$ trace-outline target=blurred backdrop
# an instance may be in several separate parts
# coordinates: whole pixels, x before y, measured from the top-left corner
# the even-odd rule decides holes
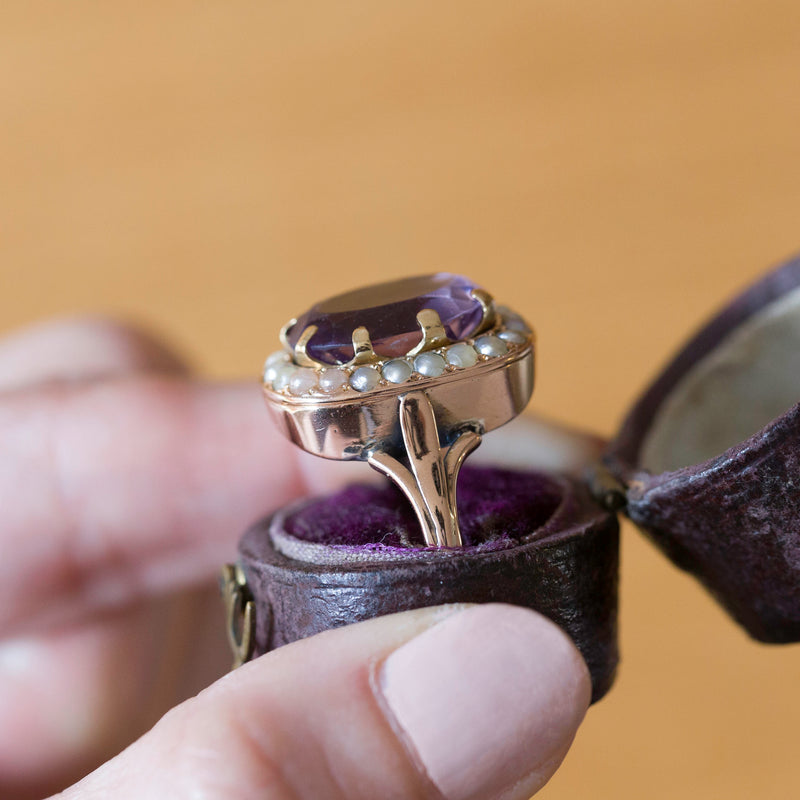
[[[800,245],[800,5],[794,0],[629,0],[516,3],[438,2],[86,2],[6,2],[0,11],[0,323],[3,331],[47,315],[99,310],[145,321],[176,341],[208,376],[257,375],[282,323],[313,300],[366,281],[442,269],[467,273],[528,315],[539,332],[539,373],[532,411],[610,435],[635,395],[686,335],[732,293]],[[623,658],[617,686],[589,715],[572,751],[542,798],[786,798],[797,790],[796,732],[800,711],[800,648],[769,648],[749,641],[693,581],[679,573],[631,528],[624,530],[621,633]]]

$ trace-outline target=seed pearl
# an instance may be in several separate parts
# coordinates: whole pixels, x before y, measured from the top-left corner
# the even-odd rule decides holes
[[[502,340],[516,344],[522,344],[526,342],[527,338],[522,332],[515,330],[506,330],[499,333],[498,335]]]
[[[507,351],[507,346],[505,342],[497,336],[491,335],[481,337],[475,341],[475,349],[481,354],[489,357],[504,355]]]
[[[288,363],[290,357],[288,352],[284,350],[278,350],[269,355],[266,360],[266,365],[271,365],[281,363]]]
[[[288,391],[291,395],[299,396],[307,393],[317,385],[317,375],[315,370],[310,368],[298,368],[292,375],[289,381]]]
[[[531,330],[525,320],[514,314],[502,317],[504,326],[507,330],[512,330],[520,332],[524,334],[529,334]]]
[[[447,359],[450,364],[456,367],[463,368],[473,366],[477,361],[478,357],[474,348],[470,345],[466,343],[458,343],[447,349]]]
[[[343,369],[333,368],[323,370],[319,377],[319,386],[324,392],[331,393],[338,391],[348,382],[348,373]]]
[[[436,377],[442,374],[446,367],[446,363],[443,357],[436,353],[422,353],[415,358],[414,363],[414,369],[419,373],[427,377]]]
[[[399,384],[405,382],[412,375],[412,368],[405,360],[398,359],[387,362],[383,367],[382,372],[384,379],[393,384]]]
[[[375,368],[367,366],[362,366],[355,370],[350,378],[350,384],[355,391],[364,392],[373,389],[377,386],[380,380],[380,375]]]
[[[293,374],[298,368],[290,363],[276,368],[276,373],[272,383],[272,387],[275,392],[280,391],[287,387]]]
[[[266,383],[272,383],[276,376],[279,367],[288,364],[289,360],[289,355],[284,351],[278,351],[271,354],[266,360],[263,373],[263,381]]]

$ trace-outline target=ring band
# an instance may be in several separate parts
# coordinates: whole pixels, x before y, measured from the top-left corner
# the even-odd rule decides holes
[[[533,391],[534,337],[531,328],[518,314],[496,304],[486,291],[462,276],[440,273],[395,281],[353,291],[316,304],[301,317],[291,320],[280,333],[284,348],[267,359],[262,380],[268,406],[285,436],[306,451],[328,459],[365,461],[394,481],[413,505],[428,547],[461,547],[456,500],[457,473],[467,456],[480,444],[482,435],[512,420],[525,407]]]

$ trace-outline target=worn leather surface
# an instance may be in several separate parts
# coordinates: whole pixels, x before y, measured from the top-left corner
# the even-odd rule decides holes
[[[800,285],[800,258],[794,258],[749,288],[706,325],[676,356],[631,411],[606,456],[606,464],[627,488],[627,514],[677,565],[695,575],[753,637],[766,642],[782,643],[800,641],[800,405],[794,406],[752,436],[710,460],[656,476],[639,467],[640,448],[659,406],[689,369],[720,344],[730,332],[774,300]]]
[[[289,558],[275,549],[269,531],[271,517],[260,521],[247,532],[240,543],[241,562],[256,605],[256,655],[325,630],[394,612],[452,602],[505,602],[530,607],[548,616],[569,634],[586,659],[593,680],[593,701],[600,699],[612,685],[618,658],[617,633],[618,523],[616,517],[598,508],[582,484],[567,478],[551,478],[562,490],[562,504],[542,527],[523,536],[519,542],[497,549],[466,548],[461,552],[444,556],[431,549],[426,556],[385,563],[364,561],[336,566],[321,565]],[[355,530],[370,517],[369,503],[351,502],[343,508]],[[519,505],[502,509],[510,527],[519,525]],[[463,494],[481,491],[479,481]],[[347,504],[347,492],[338,497]]]

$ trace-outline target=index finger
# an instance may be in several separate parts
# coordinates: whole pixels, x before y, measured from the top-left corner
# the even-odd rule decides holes
[[[165,376],[139,375],[83,384],[62,384],[9,393],[0,398],[0,505],[2,520],[0,539],[0,631],[4,632],[80,611],[127,604],[141,597],[194,583],[208,577],[215,566],[235,556],[235,540],[255,517],[303,493],[310,484],[318,490],[353,477],[346,465],[333,465],[299,452],[268,423],[257,384],[212,384]]]

